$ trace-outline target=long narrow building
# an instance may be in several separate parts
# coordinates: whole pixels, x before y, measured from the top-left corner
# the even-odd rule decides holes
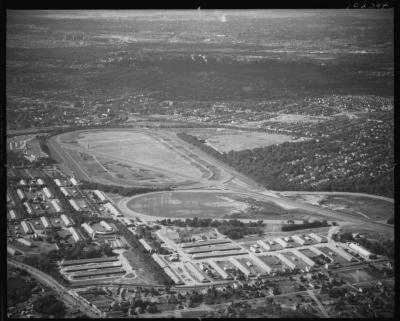
[[[17,194],[21,201],[25,199],[26,198],[25,194],[21,189],[17,189]]]
[[[55,184],[59,187],[63,186],[62,185],[60,180],[58,179],[54,179]]]
[[[104,193],[98,190],[95,190],[94,192],[96,196],[101,200],[99,201],[106,201],[107,199],[104,194]]]
[[[287,266],[291,269],[295,269],[296,265],[288,259],[283,255],[279,253],[276,254],[276,255],[278,258],[279,259]]]
[[[210,260],[206,261],[209,263],[211,267],[215,269],[218,274],[225,280],[232,279],[232,276],[231,276],[224,271],[217,263],[210,259]]]
[[[252,276],[252,273],[243,265],[236,259],[234,257],[230,257],[229,260],[232,264],[240,270],[244,275],[248,276]]]
[[[65,197],[71,196],[70,195],[68,191],[67,191],[65,187],[60,187],[60,191],[62,192]]]
[[[41,190],[43,190],[43,192],[47,198],[52,198],[53,196],[49,189],[46,187],[45,187]]]
[[[109,203],[105,203],[107,204],[104,204],[104,206],[109,212],[115,216],[119,216],[120,214],[120,212],[115,208],[113,204]]]
[[[155,253],[151,255],[151,256],[156,263],[162,268],[168,267],[167,266],[167,265],[163,258],[159,255]]]
[[[297,249],[293,249],[292,252],[297,256],[303,260],[307,265],[311,266],[311,267],[315,265],[315,262],[298,250]]]
[[[9,215],[11,220],[13,220],[17,219],[16,212],[12,209],[10,210],[9,211]]]
[[[82,223],[81,226],[89,235],[91,238],[95,238],[96,232],[89,224],[85,222],[86,223]]]
[[[265,272],[269,274],[270,273],[272,272],[272,268],[269,266],[264,262],[256,256],[255,255],[251,257],[254,262]]]
[[[75,211],[81,211],[81,209],[78,204],[77,204],[75,200],[71,199],[70,198],[69,202],[71,206],[72,206]]]
[[[45,229],[47,229],[51,228],[51,224],[47,217],[43,216],[40,219]]]
[[[73,177],[71,179],[70,177],[70,182],[73,183],[71,184],[75,186],[78,185],[78,181]]]
[[[164,267],[163,269],[167,275],[171,278],[176,285],[180,285],[185,283],[173,272],[171,268],[167,266],[168,267]]]
[[[73,225],[73,223],[69,217],[64,214],[63,213],[60,217],[63,222],[65,225],[65,226],[69,227]]]
[[[52,198],[51,203],[53,206],[56,212],[58,213],[62,211],[62,209],[58,199],[53,199]]]
[[[27,234],[33,234],[33,231],[31,226],[30,226],[25,220],[21,222],[21,227],[22,225],[23,231]]]
[[[270,251],[271,247],[270,249],[270,246],[263,241],[262,240],[258,240],[257,242],[264,250],[269,251]]]
[[[71,226],[71,227],[68,228],[68,229],[72,235],[73,239],[74,239],[76,243],[77,242],[81,240],[83,240],[80,234],[75,228]]]
[[[192,262],[189,262],[185,263],[185,266],[197,280],[203,283],[208,282],[209,282],[209,280],[205,278],[203,274],[198,270]]]
[[[142,237],[140,240],[139,238],[139,241],[144,247],[147,251],[151,252],[153,249]]]
[[[33,211],[31,207],[28,202],[24,202],[23,204],[27,211],[29,215],[32,215],[33,213]]]

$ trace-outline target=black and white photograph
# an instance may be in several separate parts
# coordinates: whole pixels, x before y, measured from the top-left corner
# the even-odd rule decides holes
[[[361,6],[326,9],[229,9],[194,7],[190,9],[6,9],[5,54],[4,194],[4,265],[3,288],[5,295],[4,319],[127,318],[395,318],[395,116],[394,112],[395,72],[395,9],[384,3],[369,3],[369,9]]]

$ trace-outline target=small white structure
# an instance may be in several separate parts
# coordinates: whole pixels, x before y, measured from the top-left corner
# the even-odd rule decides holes
[[[270,246],[268,244],[261,240],[258,240],[257,243],[263,248],[265,249],[263,250],[270,251]]]
[[[298,235],[293,235],[292,238],[295,242],[301,245],[303,245],[307,242],[305,240]]]
[[[17,189],[17,194],[21,201],[22,200],[26,198],[25,194],[21,189]]]
[[[24,186],[28,185],[27,184],[25,180],[23,179],[22,178],[19,182],[19,185]]]
[[[37,181],[37,185],[40,186],[41,186],[45,185],[44,181],[42,180],[44,179],[39,178]]]
[[[96,232],[89,224],[85,222],[86,223],[82,223],[81,226],[90,236],[91,238],[95,238]]]
[[[113,227],[109,225],[106,221],[102,220],[101,222],[100,220],[100,225],[108,232],[109,232],[113,231]]]
[[[82,210],[81,209],[78,204],[77,204],[75,200],[71,199],[70,198],[69,202],[74,209],[74,210],[78,211]]]
[[[322,241],[322,237],[314,233],[310,233],[309,236],[315,240],[316,242],[321,243]]]
[[[291,269],[293,270],[296,266],[296,265],[284,256],[282,254],[278,253],[275,255],[286,265]]]
[[[63,213],[60,217],[63,222],[65,225],[65,226],[69,227],[73,225],[74,225],[74,224],[69,217],[64,214]]]
[[[351,242],[350,244],[349,242],[349,248],[353,250],[360,255],[365,258],[370,258],[373,254],[364,248],[359,245],[355,243]]]
[[[52,201],[51,199],[51,204],[52,204],[57,213],[62,211],[62,209],[58,199],[53,199]]]
[[[107,199],[104,194],[104,193],[98,190],[94,190],[95,195],[103,202],[107,200]]]
[[[282,239],[280,238],[276,238],[275,241],[284,248],[286,248],[288,245],[288,243]]]
[[[29,215],[33,214],[33,211],[30,205],[28,204],[30,203],[24,202],[23,204],[27,211]]]
[[[55,184],[59,187],[63,186],[62,185],[61,181],[58,179],[54,179]]]
[[[70,177],[70,182],[73,183],[71,184],[75,186],[78,185],[78,181],[73,177],[71,179]]]
[[[46,229],[47,229],[51,228],[51,224],[47,217],[43,216],[40,219],[42,223],[45,228]]]
[[[9,215],[11,220],[15,220],[17,217],[15,212],[12,208],[10,211],[9,209]]]
[[[43,190],[43,192],[47,198],[52,198],[53,196],[49,189],[46,187],[44,187]]]
[[[24,232],[27,234],[32,234],[33,232],[32,227],[31,229],[30,223],[29,225],[26,221],[22,221],[21,224],[22,227]]]
[[[65,197],[66,197],[70,196],[69,192],[64,188],[66,187],[60,187],[60,191],[62,192]]]
[[[119,216],[120,214],[120,213],[111,203],[107,203],[105,204],[104,205],[104,206],[109,212],[115,216]]]
[[[77,242],[79,241],[82,240],[82,238],[78,232],[74,227],[69,227],[68,229],[72,235],[72,236],[76,243]]]
[[[22,244],[26,246],[31,247],[33,246],[33,243],[30,241],[23,238],[18,238],[17,241]]]

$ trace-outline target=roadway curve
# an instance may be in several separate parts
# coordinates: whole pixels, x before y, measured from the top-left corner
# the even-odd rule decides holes
[[[15,267],[25,270],[40,282],[53,289],[66,305],[74,308],[78,307],[80,311],[84,313],[88,316],[92,318],[99,318],[104,317],[101,311],[94,307],[89,305],[83,298],[79,296],[74,292],[66,288],[51,277],[47,274],[31,266],[25,264],[21,262],[15,260],[7,256],[7,263]]]

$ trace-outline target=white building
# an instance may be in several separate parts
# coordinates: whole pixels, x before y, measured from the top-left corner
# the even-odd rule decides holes
[[[64,188],[66,187],[60,187],[60,191],[62,192],[65,197],[66,197],[70,196],[69,192]]]
[[[235,258],[231,257],[229,257],[229,261],[236,267],[245,275],[247,276],[251,276],[252,274],[248,269],[237,260]]]
[[[252,258],[255,263],[263,270],[267,273],[271,273],[272,269],[270,266],[269,266],[264,262],[256,256],[253,256]]]
[[[44,182],[43,179],[39,178],[37,181],[37,185],[42,186],[46,184]]]
[[[43,192],[47,198],[51,198],[53,197],[51,192],[50,191],[47,187],[44,187],[43,190]]]
[[[59,187],[63,185],[62,184],[60,180],[58,179],[54,179],[55,184]]]
[[[27,234],[32,234],[33,232],[32,227],[31,229],[30,223],[29,225],[26,221],[22,221],[21,224],[22,227],[24,232]]]
[[[47,217],[42,216],[40,219],[42,223],[45,228],[46,229],[51,228],[51,226],[50,222]]]
[[[71,179],[70,177],[70,181],[74,186],[78,185],[78,181],[73,177]]]
[[[10,211],[9,209],[9,215],[11,219],[11,220],[15,220],[17,217],[15,212],[12,208]]]
[[[109,212],[115,216],[119,216],[120,214],[120,213],[111,203],[107,203],[105,204],[104,205],[104,206]]]
[[[359,245],[355,243],[351,242],[350,244],[349,242],[349,248],[353,250],[360,255],[365,258],[370,258],[373,254],[364,248]]]
[[[94,190],[95,195],[103,202],[107,200],[107,199],[104,194],[104,193],[98,190]]]
[[[151,246],[142,238],[140,239],[139,240],[139,241],[144,247],[147,251],[151,252],[153,250]]]
[[[19,185],[24,186],[28,185],[27,184],[25,180],[23,179],[22,178],[19,182]]]
[[[30,213],[30,215],[33,214],[33,211],[30,205],[26,202],[23,203],[23,204],[26,209],[29,215]]]
[[[17,189],[17,194],[20,199],[21,200],[25,199],[25,194],[21,189]]]
[[[198,270],[192,262],[188,262],[184,264],[186,265],[185,266],[189,272],[191,272],[197,280],[203,283],[205,282],[209,282],[209,280],[204,277],[202,273]]]
[[[108,232],[109,232],[113,231],[113,227],[109,225],[106,221],[102,220],[101,222],[100,220],[100,225]]]
[[[280,238],[276,238],[275,241],[284,248],[286,248],[288,245],[288,243],[282,239]]]
[[[292,238],[295,242],[301,245],[303,245],[307,242],[305,240],[298,235],[293,235]]]
[[[28,240],[27,240],[23,238],[18,238],[17,241],[22,244],[26,246],[31,247],[33,246],[33,243]]]
[[[178,284],[183,284],[183,281],[172,271],[170,267],[166,267],[163,269],[168,276],[172,279],[175,284],[180,285]]]
[[[296,265],[284,256],[282,254],[278,253],[275,255],[286,265],[291,269],[293,270],[296,266]]]
[[[225,272],[217,263],[212,260],[208,260],[207,262],[209,263],[212,268],[214,268],[219,275],[225,280],[233,278]]]
[[[74,209],[74,210],[78,211],[82,210],[81,209],[78,204],[77,204],[75,200],[71,199],[70,198],[69,202]]]
[[[79,241],[82,240],[82,238],[78,232],[74,227],[69,227],[68,229],[72,235],[72,236],[76,243],[77,242]]]
[[[322,241],[322,237],[314,233],[310,233],[309,236],[315,240],[316,242],[321,243]]]
[[[258,240],[257,243],[263,248],[265,249],[263,250],[270,251],[270,246],[268,244],[261,240]]]
[[[81,227],[85,229],[84,230],[91,236],[89,237],[95,238],[96,232],[89,224],[85,222],[86,223],[81,224]]]
[[[163,258],[159,255],[155,253],[151,255],[151,256],[156,263],[162,268],[168,267],[167,266],[167,265]]]
[[[66,226],[68,227],[73,225],[73,223],[69,217],[64,214],[63,213],[60,217],[63,222],[65,225]]]
[[[57,212],[61,212],[62,210],[61,206],[58,199],[54,199],[50,201],[52,202],[51,203],[56,211]]]

